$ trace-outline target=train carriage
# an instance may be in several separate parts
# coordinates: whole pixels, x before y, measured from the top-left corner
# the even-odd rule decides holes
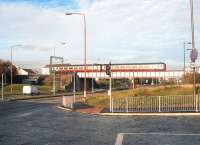
[[[136,72],[143,71],[166,71],[166,64],[161,62],[159,63],[127,63],[119,64],[121,63],[115,64],[111,64],[111,68],[112,72],[131,72],[138,71]],[[83,65],[79,65],[61,64],[55,64],[52,66],[52,70],[66,72],[84,72],[85,70],[85,66]],[[86,69],[87,72],[105,72],[106,70],[106,65],[109,65],[107,64],[87,64]]]

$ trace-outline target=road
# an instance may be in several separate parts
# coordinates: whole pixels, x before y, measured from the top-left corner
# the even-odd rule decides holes
[[[194,145],[200,145],[200,117],[196,116],[184,117],[174,117],[142,116],[136,117],[102,116],[82,114],[75,112],[69,112],[56,108],[60,101],[58,98],[52,98],[50,99],[43,99],[24,101],[8,102],[4,103],[0,102],[0,145],[123,145]]]

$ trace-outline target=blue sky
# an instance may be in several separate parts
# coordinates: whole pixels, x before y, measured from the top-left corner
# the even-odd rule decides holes
[[[56,47],[56,54],[65,58],[66,62],[78,63],[82,63],[83,55],[82,18],[78,16],[64,16],[65,11],[80,12],[85,12],[87,19],[88,62],[92,63],[96,62],[100,62],[104,63],[109,61],[116,62],[166,62],[169,68],[181,69],[183,62],[183,42],[187,41],[191,41],[189,7],[189,0],[114,0],[27,0],[0,0],[0,59],[10,59],[10,46],[17,44],[23,44],[22,48],[15,48],[14,53],[14,59],[16,64],[23,65],[27,65],[42,66],[49,62],[49,56],[53,54],[53,48]],[[198,14],[200,11],[200,0],[194,0],[195,16],[196,49],[200,49],[200,18]],[[66,42],[66,46],[61,46],[60,42]],[[188,45],[187,48],[192,47]],[[188,55],[187,60],[189,63]]]
[[[1,0],[0,2],[5,3],[28,3],[32,5],[38,5],[43,6],[48,5],[49,7],[52,6],[54,7],[62,5],[74,5],[76,2],[73,0],[8,0],[4,1],[6,0]],[[55,5],[52,5],[53,4]]]

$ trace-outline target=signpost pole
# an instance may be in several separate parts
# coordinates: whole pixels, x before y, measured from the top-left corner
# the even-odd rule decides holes
[[[107,70],[109,77],[109,89],[110,103],[110,112],[112,112],[112,82],[111,69],[111,63],[110,61],[108,69],[110,70]]]
[[[73,101],[74,103],[73,104],[75,105],[76,92],[76,75],[74,71],[74,87],[73,91],[74,95]],[[73,105],[73,107],[74,107],[74,106]]]

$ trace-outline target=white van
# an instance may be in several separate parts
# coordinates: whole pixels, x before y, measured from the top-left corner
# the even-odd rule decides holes
[[[39,91],[37,87],[35,86],[23,86],[23,95],[39,95]]]

